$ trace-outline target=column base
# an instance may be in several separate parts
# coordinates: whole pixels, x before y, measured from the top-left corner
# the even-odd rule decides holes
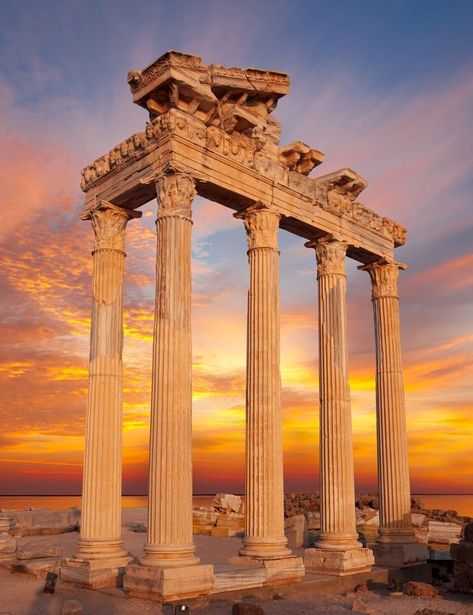
[[[214,578],[214,570],[213,565],[200,565],[165,568],[161,567],[132,564],[126,568],[123,585],[124,589],[131,596],[159,601],[166,601],[196,597],[210,594],[213,588]]]
[[[414,528],[410,527],[408,528],[379,528],[376,542],[380,544],[399,544],[403,545],[410,544],[418,544],[415,534]]]
[[[245,537],[243,541],[243,546],[239,553],[240,556],[265,560],[287,558],[292,556],[291,550],[287,548],[287,538],[267,538]]]
[[[365,572],[369,572],[374,564],[374,558],[371,549],[359,547],[342,551],[328,550],[317,548],[313,548],[305,549],[304,556],[304,562],[306,570],[320,574],[343,576]]]
[[[144,548],[144,555],[140,560],[140,564],[145,567],[166,568],[181,568],[189,566],[195,566],[200,563],[200,559],[194,555],[195,546],[192,542],[190,545],[184,546],[147,544]]]
[[[377,566],[388,567],[405,567],[417,565],[425,562],[428,558],[429,553],[426,545],[415,543],[400,544],[392,543],[376,543],[372,548]]]
[[[133,558],[128,554],[123,556],[86,560],[78,557],[67,559],[61,567],[60,576],[63,581],[74,583],[92,589],[98,589],[112,587],[122,587],[126,567]]]

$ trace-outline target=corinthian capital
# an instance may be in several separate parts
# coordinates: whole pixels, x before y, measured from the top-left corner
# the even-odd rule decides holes
[[[317,277],[328,274],[345,275],[345,260],[347,247],[347,243],[336,239],[330,236],[325,236],[320,238],[306,243],[306,247],[315,248],[317,264]]]
[[[257,248],[268,248],[278,250],[278,234],[280,215],[262,202],[258,202],[253,205],[240,212],[238,212],[233,216],[238,219],[243,219],[248,239],[248,246],[249,250]]]
[[[196,195],[195,182],[191,176],[180,173],[170,173],[162,176],[156,181],[157,197],[159,205],[158,218],[167,215],[178,215],[189,218],[192,218],[192,202]]]
[[[143,212],[126,209],[105,201],[99,201],[96,205],[81,214],[81,219],[86,220],[91,220],[92,225],[95,235],[95,251],[105,249],[119,250],[124,252],[125,246],[125,231],[128,221],[133,218],[140,218]]]
[[[369,272],[372,284],[372,296],[373,300],[383,297],[393,297],[398,298],[398,275],[400,269],[407,269],[407,265],[384,259],[358,267],[358,269]]]

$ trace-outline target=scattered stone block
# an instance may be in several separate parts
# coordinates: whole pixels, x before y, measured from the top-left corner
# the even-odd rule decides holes
[[[413,615],[454,615],[454,613],[450,612],[441,611],[434,609],[428,608],[424,608],[416,611]]]
[[[410,596],[424,598],[433,598],[439,595],[439,590],[430,584],[424,582],[416,581],[409,581],[403,585],[403,594]]]
[[[19,547],[18,547],[16,555],[19,560],[27,560],[43,558],[50,558],[52,557],[59,558],[63,556],[63,547],[60,545],[51,541],[31,541]]]
[[[234,536],[239,533],[245,530],[245,516],[241,514],[231,512],[226,514],[222,514],[217,517],[216,528],[225,528],[229,530],[228,536]]]
[[[288,541],[287,545],[289,549],[297,549],[308,545],[307,527],[305,515],[299,514],[285,519],[285,535]]]
[[[462,528],[461,525],[454,523],[447,523],[435,521],[429,521],[428,528],[428,543],[439,543],[450,544],[459,542]]]
[[[15,553],[16,549],[16,539],[12,537],[5,533],[0,535],[0,557],[7,555],[9,556]]]
[[[241,497],[231,494],[226,494],[218,493],[212,501],[213,506],[217,508],[225,510],[231,512],[239,513],[241,508],[242,502]]]
[[[426,519],[426,515],[421,513],[416,512],[411,514],[411,518],[413,526],[416,527],[421,527],[423,526]]]
[[[68,600],[64,602],[61,612],[61,615],[82,615],[83,613],[81,603],[76,600]]]

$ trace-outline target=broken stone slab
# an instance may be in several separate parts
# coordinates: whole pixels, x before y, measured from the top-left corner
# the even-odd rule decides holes
[[[18,536],[43,535],[51,535],[75,531],[79,528],[81,512],[76,506],[65,510],[36,509],[20,511],[10,511],[11,525],[11,532]]]
[[[62,558],[56,558],[52,557],[50,558],[44,558],[24,560],[16,560],[11,567],[12,571],[30,575],[42,580],[48,572],[53,572],[59,576],[62,560]]]
[[[213,499],[211,503],[215,507],[221,509],[227,510],[228,512],[232,512],[239,513],[242,503],[241,497],[236,495],[230,494],[219,493]]]
[[[51,541],[31,541],[18,547],[16,554],[18,560],[30,560],[35,559],[56,557],[57,558],[63,556],[63,547],[60,545]]]

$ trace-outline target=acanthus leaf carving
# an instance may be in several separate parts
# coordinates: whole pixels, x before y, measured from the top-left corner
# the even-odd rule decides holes
[[[248,249],[266,248],[276,250],[278,250],[278,233],[280,217],[279,213],[275,212],[272,208],[261,202],[258,202],[253,205],[233,215],[235,218],[243,220],[247,234],[248,244]]]
[[[307,242],[305,247],[314,248],[316,253],[317,269],[317,277],[324,275],[341,275],[345,276],[345,260],[348,244],[330,235],[327,235],[320,238]]]
[[[404,270],[408,268],[406,265],[385,259],[380,260],[364,265],[358,267],[358,269],[369,272],[372,284],[372,299],[374,300],[386,297],[398,298],[398,277],[400,269]]]
[[[192,202],[196,195],[195,182],[191,176],[181,173],[168,173],[158,178],[156,182],[157,193],[157,197],[159,205],[158,218],[168,215],[177,215],[191,219],[192,217]]]

